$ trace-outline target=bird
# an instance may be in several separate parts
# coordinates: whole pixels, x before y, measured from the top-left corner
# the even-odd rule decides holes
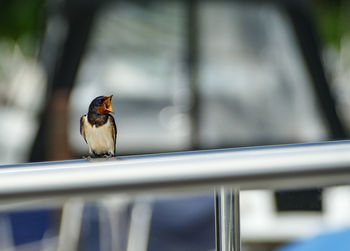
[[[89,157],[94,158],[108,157],[107,158],[116,156],[116,149],[117,129],[116,124],[114,118],[110,113],[114,113],[111,102],[112,96],[99,96],[92,100],[89,106],[88,113],[84,115],[80,118],[80,133],[88,145],[89,149]]]

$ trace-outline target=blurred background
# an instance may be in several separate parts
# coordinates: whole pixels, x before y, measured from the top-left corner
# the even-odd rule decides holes
[[[101,95],[113,95],[113,104],[118,131],[117,155],[126,155],[318,141],[348,138],[350,126],[350,15],[350,2],[343,0],[216,1],[182,0],[156,1],[135,0],[129,1],[105,0],[26,0],[0,1],[0,154],[0,164],[53,160],[76,159],[87,154],[88,148],[79,133],[79,119],[87,110],[92,99]],[[127,196],[107,197],[98,202],[73,201],[63,210],[59,207],[35,207],[25,210],[0,210],[0,250],[56,250],[62,243],[63,216],[79,209],[81,222],[75,250],[131,250],[133,229],[144,229],[137,238],[144,235],[144,250],[215,250],[214,211],[213,195],[207,194],[180,194],[155,198],[151,196],[139,198]],[[318,188],[299,191],[254,191],[242,193],[241,203],[243,250],[322,250],[318,249],[302,249],[304,242],[313,241],[312,237],[322,232],[346,231],[350,224],[350,189],[345,187],[323,189]],[[144,225],[133,228],[133,214]]]

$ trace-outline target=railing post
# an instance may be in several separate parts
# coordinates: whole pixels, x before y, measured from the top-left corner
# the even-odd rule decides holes
[[[239,194],[239,190],[225,187],[219,187],[215,193],[215,209],[216,231],[216,247],[217,251],[241,251],[240,226],[240,215]]]

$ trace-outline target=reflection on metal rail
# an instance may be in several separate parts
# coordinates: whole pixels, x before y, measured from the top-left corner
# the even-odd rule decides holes
[[[79,160],[35,163],[7,165],[0,166],[0,202],[9,199],[22,199],[47,197],[68,197],[72,195],[90,195],[109,192],[168,191],[181,188],[187,190],[205,189],[212,190],[215,185],[229,185],[243,190],[252,189],[292,188],[348,184],[350,180],[350,141],[320,143],[257,147],[192,152],[154,155],[121,157],[117,159],[103,160]]]
[[[316,143],[242,148],[206,151],[138,156],[121,157],[117,159],[101,160],[79,160],[9,165],[0,166],[0,202],[5,203],[11,200],[50,198],[62,198],[78,195],[87,195],[92,196],[104,193],[126,192],[165,191],[181,190],[186,191],[201,190],[214,191],[215,187],[224,186],[231,187],[234,191],[252,189],[266,189],[299,188],[305,187],[341,185],[350,183],[350,141]],[[234,245],[239,251],[239,241],[235,240],[228,250],[232,250]],[[240,227],[237,221],[230,226]],[[223,193],[221,199],[227,199]],[[233,208],[239,208],[235,204]],[[233,200],[238,202],[238,198]]]

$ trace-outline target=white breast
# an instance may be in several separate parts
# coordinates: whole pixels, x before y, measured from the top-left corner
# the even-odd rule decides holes
[[[88,143],[90,155],[94,152],[97,154],[114,154],[114,136],[113,138],[111,127],[113,126],[110,121],[110,119],[106,120],[108,122],[101,126],[97,127],[94,125],[92,126],[89,122],[88,124],[87,116],[85,116],[84,119],[85,134],[87,143]]]

